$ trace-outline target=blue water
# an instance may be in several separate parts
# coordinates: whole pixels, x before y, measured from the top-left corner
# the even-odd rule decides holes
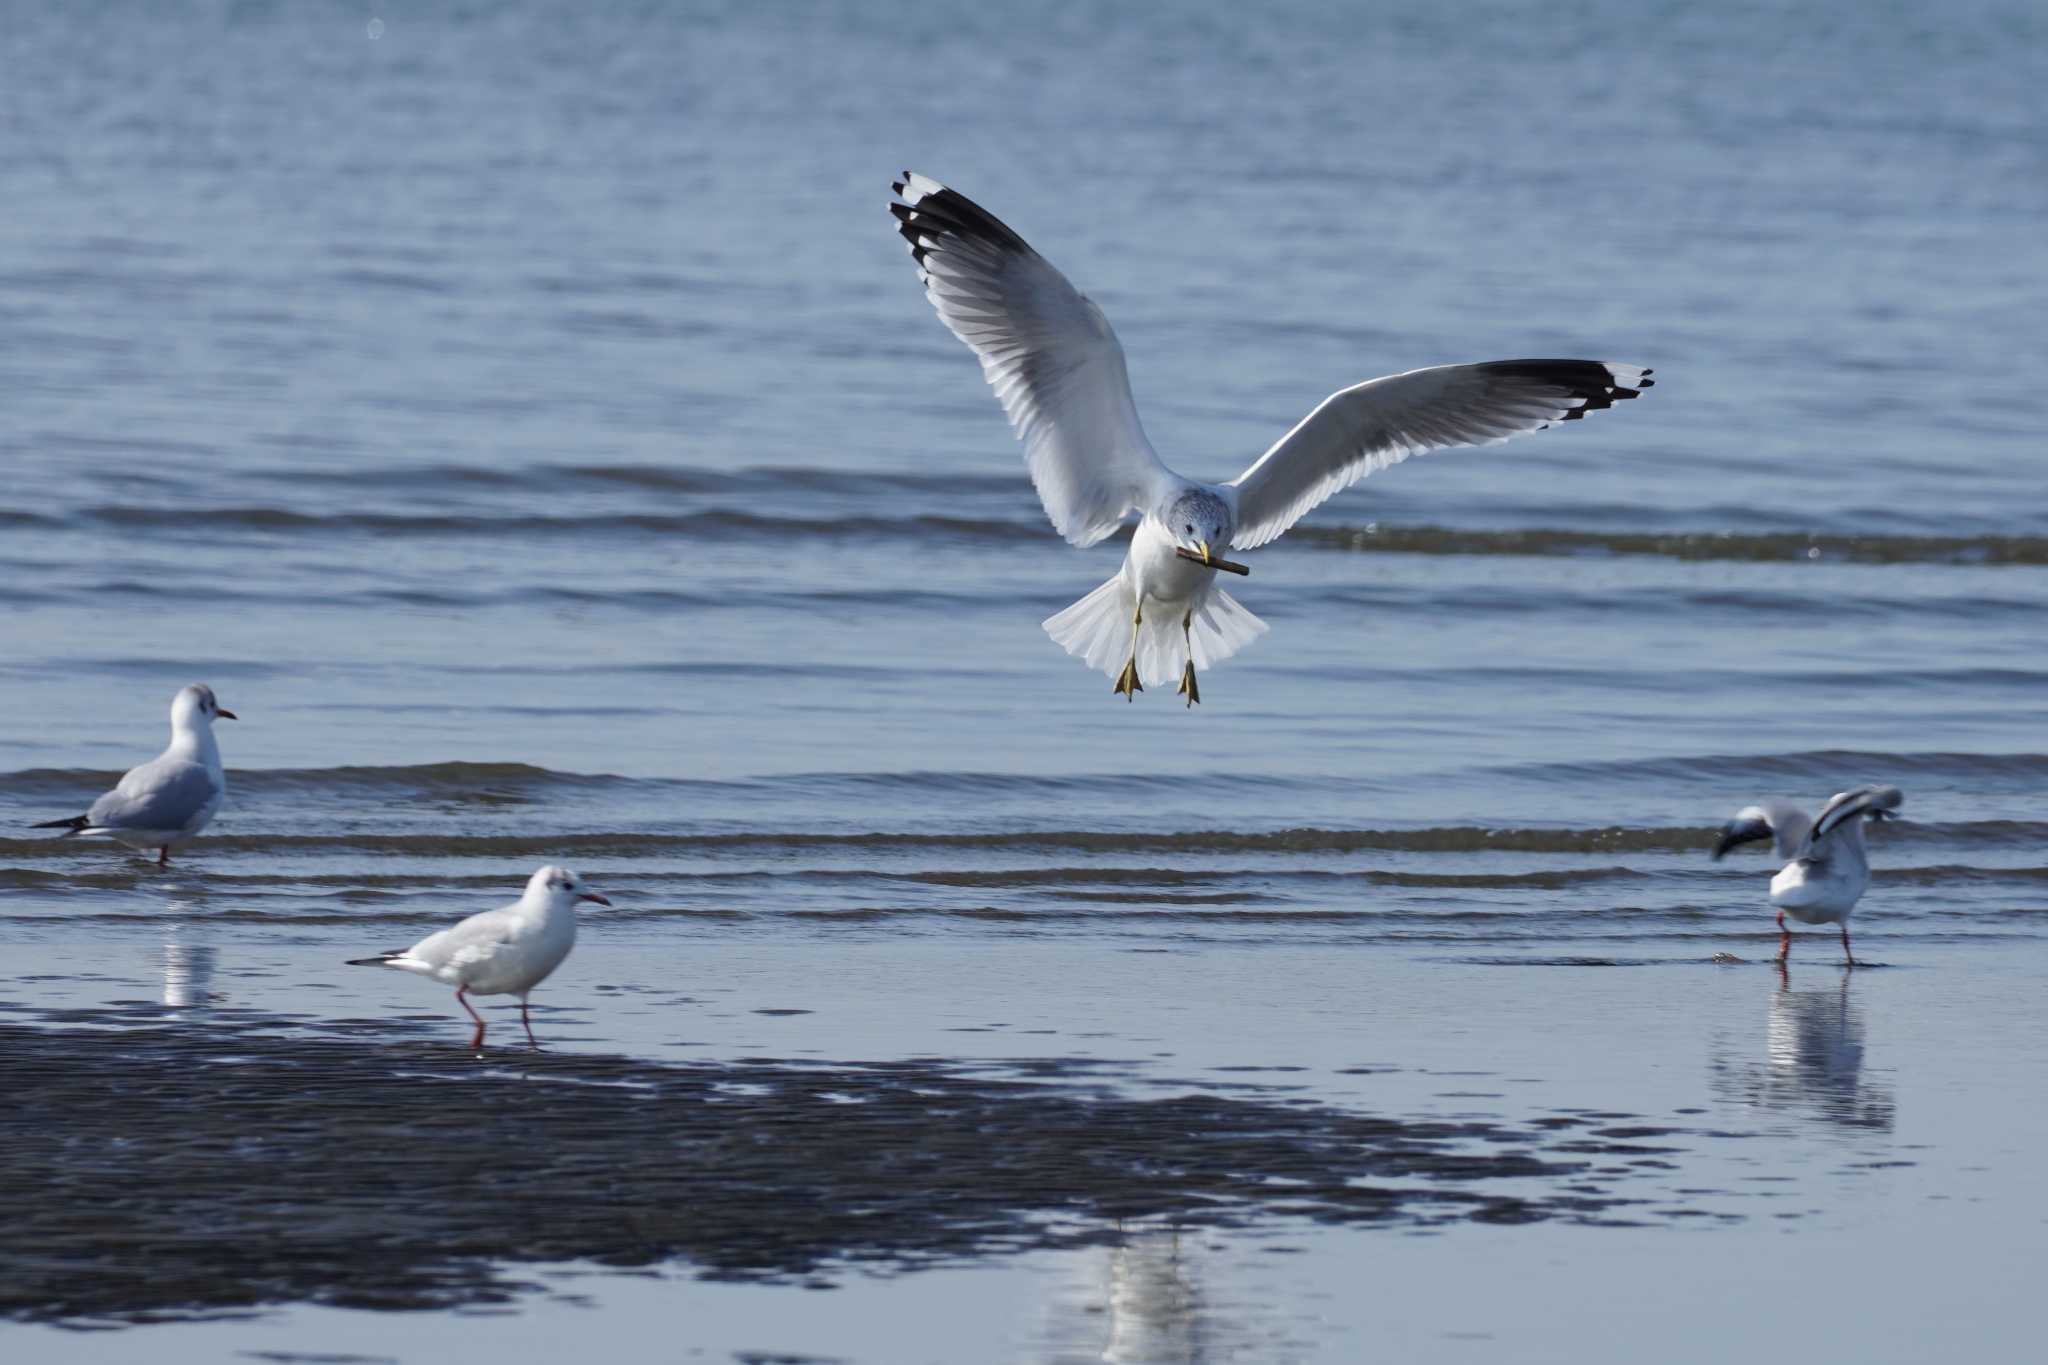
[[[2048,266],[2048,15],[2038,5],[1579,6],[551,5],[12,5],[0,25],[0,830],[0,933],[43,954],[157,953],[162,921],[234,958],[285,936],[317,960],[383,947],[510,894],[536,863],[563,857],[621,896],[612,940],[658,956],[719,935],[827,960],[841,941],[1239,951],[1247,991],[1286,1009],[1268,950],[1497,958],[1707,959],[1769,951],[1763,858],[1707,861],[1715,827],[1748,800],[1894,782],[1907,822],[1878,831],[1857,941],[1887,963],[1937,956],[1966,1000],[1971,963],[2041,961],[2048,708],[2048,396],[2036,374]],[[1426,363],[1573,354],[1656,367],[1644,399],[1499,448],[1434,454],[1372,476],[1258,555],[1237,594],[1274,632],[1207,676],[1192,715],[1159,688],[1126,705],[1037,628],[1114,569],[1120,543],[1073,552],[1049,528],[975,362],[932,317],[885,206],[905,166],[941,178],[999,214],[1102,305],[1123,339],[1143,420],[1169,465],[1228,477],[1336,387]],[[206,680],[244,720],[223,728],[230,803],[170,883],[115,850],[30,837],[158,748],[171,693]]]

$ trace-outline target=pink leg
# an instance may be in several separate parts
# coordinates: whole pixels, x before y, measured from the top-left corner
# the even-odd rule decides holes
[[[160,868],[168,866],[168,857],[169,849],[167,845],[160,848],[160,855],[157,864]]]
[[[1856,965],[1851,948],[1849,931],[1845,920],[1841,927],[1841,934],[1845,955],[1848,965],[1852,966]]]
[[[457,990],[456,998],[477,1025],[469,1046],[473,1048],[481,1048],[485,1034],[485,1021],[476,1012],[466,999],[466,986]]]
[[[1781,942],[1778,957],[1781,962],[1786,961],[1789,956],[1790,938],[1789,931],[1785,924],[1784,915],[1781,910],[1776,917],[1776,921],[1781,933]]]
[[[526,1029],[531,1045],[537,1049],[539,1045],[531,1027],[530,1018],[528,1012],[528,1003],[526,998],[522,996],[522,1022]]]

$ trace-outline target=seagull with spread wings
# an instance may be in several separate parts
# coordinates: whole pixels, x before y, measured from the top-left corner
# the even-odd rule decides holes
[[[1367,381],[1333,393],[1236,478],[1222,484],[1190,480],[1165,467],[1138,421],[1121,345],[1103,312],[1012,230],[959,192],[906,170],[890,206],[939,318],[976,353],[1025,450],[1029,472],[1055,529],[1077,548],[1096,544],[1136,512],[1141,518],[1120,573],[1043,624],[1056,643],[1115,680],[1114,693],[1127,696],[1178,675],[1188,706],[1200,700],[1196,672],[1228,658],[1269,628],[1216,583],[1216,571],[1248,572],[1219,555],[1266,545],[1327,498],[1375,471],[1430,449],[1491,444],[1632,399],[1652,384],[1650,369],[1576,359],[1526,359],[1423,368]]]
[[[1899,787],[1869,785],[1834,794],[1811,819],[1792,802],[1776,799],[1743,808],[1724,828],[1712,854],[1716,861],[1741,844],[1769,839],[1783,865],[1770,884],[1770,898],[1781,934],[1778,961],[1788,960],[1791,937],[1784,920],[1787,914],[1805,924],[1838,923],[1847,965],[1855,966],[1847,920],[1871,879],[1862,826],[1895,817],[1904,800]]]

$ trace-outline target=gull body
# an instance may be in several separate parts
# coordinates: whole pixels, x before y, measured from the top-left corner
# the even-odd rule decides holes
[[[564,961],[574,945],[577,925],[576,904],[585,901],[609,905],[607,898],[587,890],[581,876],[565,868],[548,864],[532,874],[520,899],[508,906],[475,914],[406,948],[351,962],[347,965],[385,966],[427,977],[456,987],[456,998],[476,1024],[470,1047],[482,1047],[486,1024],[469,1003],[468,995],[516,994],[521,1002],[521,1017],[530,1041],[537,1046],[528,1014],[529,993]]]
[[[1865,786],[1835,794],[1813,818],[1789,801],[1774,800],[1744,808],[1725,826],[1712,856],[1717,860],[1739,844],[1769,839],[1783,864],[1770,883],[1770,898],[1781,933],[1780,962],[1789,956],[1790,935],[1784,919],[1788,915],[1802,924],[1839,924],[1846,959],[1854,964],[1847,921],[1871,879],[1864,834],[1864,822],[1888,819],[1903,803],[1902,791],[1892,786]]]
[[[201,833],[223,804],[226,790],[224,769],[212,726],[215,719],[238,719],[233,712],[221,708],[210,687],[194,684],[181,689],[171,702],[171,741],[160,756],[127,772],[114,789],[99,797],[83,815],[37,824],[34,828],[62,828],[66,838],[76,835],[105,836],[136,849],[158,849],[158,865],[167,865],[170,852]]]
[[[973,350],[1025,449],[1030,474],[1054,529],[1078,548],[1094,545],[1138,513],[1139,522],[1119,574],[1043,624],[1057,644],[1115,680],[1115,693],[1127,696],[1176,676],[1189,707],[1198,702],[1197,670],[1228,658],[1269,628],[1216,583],[1217,554],[1268,544],[1319,503],[1368,474],[1423,451],[1498,442],[1634,398],[1653,382],[1642,367],[1583,360],[1515,360],[1419,369],[1357,384],[1333,394],[1234,479],[1220,483],[1188,479],[1163,464],[1139,422],[1120,343],[1101,309],[999,219],[939,181],[905,171],[891,206],[932,304],[947,327]]]

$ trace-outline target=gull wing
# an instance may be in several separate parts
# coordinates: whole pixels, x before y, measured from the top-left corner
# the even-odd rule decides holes
[[[890,205],[917,265],[929,299],[945,325],[975,352],[1024,449],[1033,483],[1056,530],[1075,546],[1091,546],[1119,527],[1130,512],[1149,506],[1174,481],[1149,442],[1136,414],[1122,348],[1102,311],[1008,227],[964,196],[931,179],[907,171],[893,187],[901,200]]]
[[[1237,489],[1235,548],[1249,549],[1271,542],[1321,502],[1367,475],[1419,453],[1443,448],[1492,444],[1634,398],[1654,383],[1647,368],[1584,360],[1526,359],[1424,368],[1368,381],[1332,394],[1228,486]]]
[[[1866,814],[1881,815],[1899,808],[1903,800],[1903,793],[1897,787],[1870,785],[1835,794],[1821,809],[1813,824],[1811,838],[1816,843],[1846,823]]]
[[[515,905],[472,915],[453,926],[424,938],[405,952],[404,957],[435,969],[466,966],[487,961],[517,936],[520,924]]]
[[[1746,807],[1725,826],[1712,856],[1717,860],[1741,844],[1767,838],[1772,840],[1777,856],[1786,862],[1797,856],[1807,841],[1812,822],[1805,812],[1788,800],[1774,799]]]
[[[166,755],[129,771],[114,789],[96,800],[88,812],[88,829],[163,831],[183,830],[207,813],[224,793],[205,765]]]

